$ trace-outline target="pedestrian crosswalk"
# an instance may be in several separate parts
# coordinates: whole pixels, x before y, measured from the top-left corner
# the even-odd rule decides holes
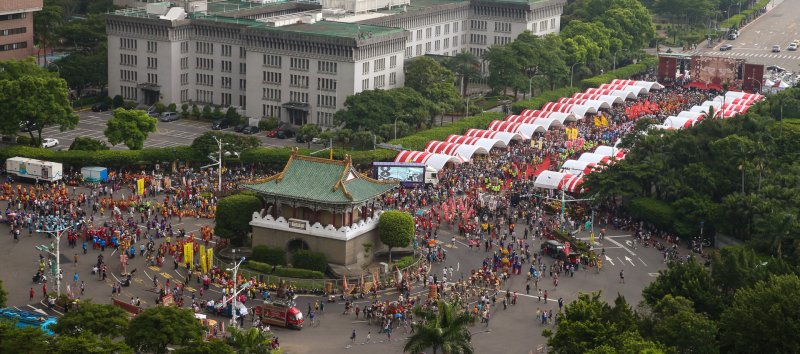
[[[716,52],[711,52],[696,50],[688,52],[688,54],[693,55],[702,54],[725,57],[753,58],[767,58],[771,59],[794,60],[800,60],[800,54],[777,53],[769,52],[741,52],[733,50],[732,51]]]

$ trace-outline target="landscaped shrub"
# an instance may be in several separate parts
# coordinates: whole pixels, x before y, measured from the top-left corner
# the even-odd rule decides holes
[[[215,234],[226,239],[230,239],[232,244],[237,245],[242,245],[250,228],[249,223],[252,219],[253,212],[260,210],[262,206],[260,199],[253,195],[241,193],[223,198],[219,201],[216,216],[216,225],[214,230]]]
[[[269,264],[250,260],[245,263],[243,267],[260,273],[282,277],[308,279],[325,279],[324,273],[318,271],[303,269],[279,267],[275,267],[273,272],[273,266]]]
[[[264,245],[259,245],[254,247],[253,246],[251,259],[255,261],[260,262],[271,264],[280,265],[286,265],[287,258],[285,250],[278,248],[268,246]]]
[[[292,265],[294,268],[298,268],[310,270],[314,270],[320,272],[325,272],[328,266],[327,257],[323,253],[306,250],[297,250],[292,256]]]

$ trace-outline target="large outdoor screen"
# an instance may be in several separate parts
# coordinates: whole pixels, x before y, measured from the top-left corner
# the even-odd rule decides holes
[[[384,180],[395,179],[403,182],[420,183],[424,183],[424,178],[425,166],[376,166],[376,175],[378,180]]]

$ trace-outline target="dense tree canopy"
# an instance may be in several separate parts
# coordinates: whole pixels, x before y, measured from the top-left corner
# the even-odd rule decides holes
[[[79,307],[68,312],[58,320],[57,324],[51,329],[56,333],[63,336],[76,336],[84,332],[89,332],[100,336],[113,337],[111,338],[122,336],[127,328],[129,320],[129,314],[119,307],[105,304],[95,304],[91,302],[85,302]]]
[[[141,150],[143,147],[149,133],[155,132],[157,128],[157,119],[148,115],[144,110],[129,110],[122,108],[118,108],[113,111],[113,115],[107,122],[107,127],[104,133],[108,140],[113,145],[124,143],[130,150]]]
[[[392,248],[409,246],[414,236],[414,221],[412,216],[406,212],[394,210],[390,210],[381,214],[378,226],[378,232],[382,243],[389,247],[390,255],[390,263],[391,261],[391,252]]]
[[[405,87],[388,90],[372,90],[364,91],[348,97],[344,103],[345,108],[336,112],[334,116],[335,122],[355,131],[362,130],[375,131],[381,124],[391,124],[398,120],[419,127],[423,124],[428,123],[433,116],[438,113],[439,107],[416,91],[410,88]]]
[[[131,320],[129,328],[125,335],[125,342],[134,350],[160,354],[168,352],[167,345],[185,345],[201,339],[203,329],[191,310],[168,306],[159,306],[147,309]]]
[[[438,105],[441,111],[450,111],[458,105],[459,101],[458,92],[454,84],[455,78],[453,72],[432,58],[426,56],[422,56],[414,59],[405,66],[405,86],[419,92],[422,96]]]

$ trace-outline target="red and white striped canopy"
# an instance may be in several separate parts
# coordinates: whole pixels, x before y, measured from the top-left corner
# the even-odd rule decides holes
[[[397,156],[395,157],[394,162],[406,162],[421,163],[440,171],[447,163],[460,164],[465,161],[459,157],[434,153],[417,151],[404,150],[399,152]]]
[[[625,99],[621,97],[613,95],[596,94],[584,93],[576,93],[572,95],[572,98],[581,99],[585,99],[602,101],[607,103],[610,105],[619,104],[623,104]]]
[[[588,88],[584,93],[591,94],[595,94],[616,96],[621,98],[624,100],[634,100],[637,98],[637,94],[630,91],[609,89],[592,88]]]
[[[582,98],[569,98],[563,97],[558,99],[558,103],[566,104],[570,104],[582,106],[590,106],[596,110],[605,109],[611,109],[611,104],[604,101],[597,100],[593,100]]]
[[[521,111],[520,116],[527,117],[540,117],[545,118],[549,116],[549,115],[554,113],[556,112],[538,110],[534,110],[526,109],[526,110]]]
[[[432,153],[454,156],[459,156],[469,161],[473,158],[475,154],[480,154],[484,155],[488,154],[488,150],[480,146],[452,143],[440,141],[430,141],[425,147],[424,151]]]
[[[583,178],[575,175],[567,174],[564,179],[561,183],[562,185],[560,189],[562,189],[566,192],[571,193],[578,193],[582,191],[581,187],[584,181]]]
[[[513,140],[522,141],[520,140],[525,140],[525,137],[520,134],[516,133],[502,132],[490,130],[474,129],[469,129],[464,135],[466,136],[493,139],[497,139],[501,141],[507,145]]]
[[[618,90],[627,91],[631,92],[638,96],[639,95],[643,95],[649,93],[649,89],[645,87],[630,85],[621,85],[603,84],[598,88],[601,89]]]
[[[507,117],[506,121],[525,123],[530,124],[534,122],[538,118],[553,118],[563,124],[566,122],[576,122],[579,118],[576,114],[572,113],[565,113],[548,111],[534,110],[525,110],[519,116],[515,115]]]
[[[609,84],[613,85],[617,85],[636,86],[644,87],[648,89],[648,91],[656,90],[660,90],[665,87],[657,82],[647,81],[631,80],[627,80],[615,79]]]
[[[475,137],[460,135],[449,135],[445,140],[446,142],[469,145],[474,145],[483,147],[490,151],[493,148],[504,148],[508,146],[501,140],[497,139]]]

